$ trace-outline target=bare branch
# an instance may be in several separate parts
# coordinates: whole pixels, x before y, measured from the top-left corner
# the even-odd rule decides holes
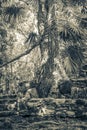
[[[28,54],[35,48],[40,45],[43,41],[45,36],[45,32],[40,39],[39,42],[32,46],[32,48],[31,48],[28,50],[27,50],[23,53],[12,59],[1,65],[0,68],[1,68],[15,61],[20,59],[22,57]]]
[[[15,61],[28,54],[35,48],[40,45],[38,44],[36,45],[35,45],[31,48],[23,53],[12,59],[8,61],[2,65],[0,67],[1,68]]]

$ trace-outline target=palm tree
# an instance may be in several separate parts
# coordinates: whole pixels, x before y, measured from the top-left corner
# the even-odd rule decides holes
[[[79,70],[80,69],[83,62],[84,57],[81,49],[85,42],[84,42],[86,39],[86,30],[82,28],[82,25],[85,25],[81,22],[83,21],[81,16],[85,17],[84,16],[83,11],[79,12],[78,11],[76,8],[80,6],[82,6],[82,10],[84,8],[86,1],[84,1],[84,2],[80,0],[78,1],[74,1],[74,4],[73,1],[62,1],[61,3],[63,8],[60,10],[58,10],[58,16],[57,18],[56,11],[56,6],[60,3],[55,3],[55,1],[52,1],[48,2],[47,0],[43,2],[44,1],[40,0],[38,2],[39,6],[38,13],[38,28],[40,36],[41,37],[44,39],[41,41],[40,48],[42,56],[42,59],[43,61],[45,49],[48,53],[48,58],[46,62],[41,66],[41,72],[39,75],[39,86],[40,92],[42,97],[47,96],[48,91],[50,91],[49,89],[51,89],[52,86],[55,86],[55,78],[53,75],[53,73],[55,69],[55,63],[54,59],[56,58],[58,60],[59,52],[59,46],[61,43],[61,41],[64,45],[64,50],[66,55],[62,55],[65,56],[64,63],[65,69],[67,74],[70,76],[70,74],[74,73],[76,74]],[[61,65],[61,63],[57,62],[57,66],[59,70],[60,68],[60,76],[64,75],[62,73],[61,66],[63,70],[63,68]],[[49,19],[49,15],[51,15],[50,21]],[[52,84],[50,86],[50,88],[47,86],[49,86],[48,84]],[[50,79],[50,83],[49,82],[49,77]],[[49,24],[50,22],[50,26]],[[45,42],[46,40],[46,44]],[[60,66],[58,65],[60,64]],[[58,71],[57,69],[56,71]],[[46,86],[46,90],[45,88]],[[60,12],[61,11],[63,12]],[[67,80],[67,77],[66,78]]]
[[[39,67],[38,71],[35,78],[37,81],[38,85],[37,89],[39,93],[39,90],[41,94],[40,96],[44,97],[48,96],[48,94],[53,86],[57,87],[59,80],[59,79],[55,79],[54,74],[55,70],[57,74],[57,78],[61,77],[62,78],[59,78],[64,80],[68,78],[67,74],[68,75],[71,76],[71,73],[77,73],[81,67],[82,66],[84,57],[82,52],[82,48],[84,45],[86,40],[87,28],[87,19],[86,15],[87,11],[86,4],[86,0],[70,0],[72,1],[64,0],[57,0],[59,1],[53,0],[38,0],[38,9],[37,13],[38,25],[38,35],[33,32],[31,32],[26,40],[25,43],[27,43],[33,48],[30,50],[16,58],[11,61],[7,62],[8,64],[31,52],[35,47],[39,46],[41,53],[41,67]],[[11,22],[11,20],[13,21],[20,15],[22,7],[12,5],[7,7],[6,6],[4,13],[5,19],[7,19],[7,22]],[[64,65],[63,67],[62,63],[64,59]],[[63,46],[63,49],[61,49],[61,46]],[[60,59],[62,58],[63,60]]]

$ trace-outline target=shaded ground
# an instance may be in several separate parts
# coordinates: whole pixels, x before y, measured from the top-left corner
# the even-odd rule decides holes
[[[87,105],[86,107],[87,101],[82,99],[82,100],[60,99],[52,99],[46,98],[48,99],[32,99],[30,103],[29,101],[30,107],[32,107],[32,113],[31,110],[20,110],[22,111],[18,113],[17,111],[0,111],[0,130],[87,130],[87,117],[81,115],[81,110],[79,113],[79,108],[83,110],[83,114],[85,110],[85,116],[87,112],[86,113]],[[48,105],[46,106],[50,109],[46,109],[49,111],[46,114],[42,115],[37,114],[37,110],[35,114],[35,112],[38,103],[36,102],[40,102],[41,104],[41,100],[45,100]],[[78,104],[78,106],[77,108],[76,103],[78,103],[80,102],[83,104]],[[57,104],[57,108],[54,107],[56,106],[52,104],[56,103]],[[53,105],[53,108],[49,106]],[[36,101],[35,103],[33,102]],[[49,105],[48,103],[49,101]],[[73,107],[72,105],[73,103]],[[68,112],[68,116],[67,114]]]
[[[64,118],[60,118],[56,117],[58,118],[51,116],[52,117],[47,117],[47,116],[43,118],[32,117],[28,117],[14,116],[10,116],[12,117],[0,118],[0,130],[18,130],[16,129],[21,130],[40,130],[38,129],[43,130],[87,130],[87,122],[85,119],[84,121],[80,119]]]

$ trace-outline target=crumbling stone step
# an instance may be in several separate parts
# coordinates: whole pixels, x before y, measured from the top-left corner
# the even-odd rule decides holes
[[[9,94],[0,96],[0,99],[6,99],[10,98],[13,99],[17,97],[18,96],[14,94],[12,95],[7,95]]]
[[[16,115],[16,112],[14,111],[0,111],[0,117],[7,117],[11,116]]]
[[[26,103],[27,108],[28,112],[25,112],[24,110],[24,115],[32,115],[41,116],[45,117],[43,116],[48,116],[53,115],[59,118],[60,117],[64,118],[68,117],[73,118],[82,118],[87,119],[87,100],[85,99],[72,99],[74,100],[70,99],[55,99],[49,98],[46,98],[42,99],[32,99]],[[21,115],[21,110],[20,113]],[[23,116],[23,111],[22,114]]]
[[[15,104],[13,103],[17,101],[16,95],[3,95],[5,96],[0,96],[0,116],[4,116],[7,115],[5,116],[10,115],[8,114],[11,112],[7,111],[13,109],[8,105],[13,104]],[[8,107],[9,107],[9,108],[8,109]],[[4,114],[4,112],[5,112],[5,113]]]
[[[16,98],[14,99],[6,98],[8,99],[0,99],[0,104],[5,104],[9,102],[10,103],[12,103],[18,100]]]
[[[79,99],[77,98],[82,98],[86,99],[87,97],[87,87],[80,87],[76,86],[78,87],[72,87],[71,96],[73,99],[77,99],[75,98]]]
[[[9,98],[1,98],[0,100],[0,104],[5,104],[7,102],[12,102],[10,103],[17,101],[17,98],[11,98],[7,97]]]
[[[0,111],[8,110],[7,107],[8,106],[4,104],[0,104]]]
[[[87,77],[84,77],[76,79],[71,79],[73,83],[73,85],[81,87],[87,87]]]
[[[63,118],[61,119],[60,117],[58,120],[54,120],[56,119],[52,120],[51,119],[49,120],[45,119],[47,120],[43,120],[36,122],[38,121],[34,122],[34,120],[29,127],[31,130],[36,129],[34,130],[41,129],[42,130],[44,127],[44,130],[86,130],[87,128],[87,122],[84,122],[77,119]]]

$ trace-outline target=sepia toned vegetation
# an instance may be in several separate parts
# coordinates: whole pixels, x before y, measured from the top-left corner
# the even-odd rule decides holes
[[[86,44],[86,37],[87,33],[86,28],[86,16],[87,12],[86,1],[70,1],[66,0],[66,1],[61,0],[57,1],[57,0],[50,1],[46,0],[46,1],[41,0],[33,1],[35,0],[29,1],[17,1],[13,0],[13,1],[8,0],[4,1],[2,0],[0,4],[1,7],[0,12],[1,12],[0,17],[1,20],[0,25],[0,33],[1,49],[0,53],[1,61],[0,59],[1,67],[1,75],[3,75],[4,75],[4,79],[1,82],[1,84],[5,83],[5,77],[7,78],[8,76],[9,83],[14,81],[14,77],[19,77],[20,81],[26,80],[30,82],[31,80],[35,80],[36,84],[38,84],[38,86],[37,90],[41,92],[42,91],[44,91],[41,95],[45,96],[45,90],[46,92],[45,87],[49,89],[49,93],[54,85],[56,88],[61,79],[62,80],[70,80],[72,75],[77,76],[82,66],[84,65],[85,59],[83,52],[83,48],[85,48]],[[2,76],[1,77],[1,81],[2,80]]]
[[[19,112],[21,108],[31,110],[31,106],[34,111],[38,115],[42,114],[42,118],[47,106],[48,113],[45,113],[45,115],[52,112],[53,111],[55,114],[55,108],[51,111],[49,113],[49,104],[45,104],[49,102],[52,108],[52,100],[56,103],[56,108],[60,104],[53,100],[58,100],[58,98],[62,99],[79,99],[77,98],[85,99],[87,96],[87,63],[87,0],[1,0],[0,3],[0,96],[4,96],[8,95],[8,97],[12,95],[16,95],[16,102],[11,104],[9,103],[5,104],[9,110],[15,110]],[[73,110],[71,110],[69,114],[74,117],[76,113],[73,114]],[[37,99],[37,104],[34,108],[35,103],[32,98]],[[76,110],[78,116],[78,112],[79,106]],[[46,98],[46,101],[43,99]],[[50,98],[53,98],[51,101]],[[82,105],[81,108],[82,111]]]

